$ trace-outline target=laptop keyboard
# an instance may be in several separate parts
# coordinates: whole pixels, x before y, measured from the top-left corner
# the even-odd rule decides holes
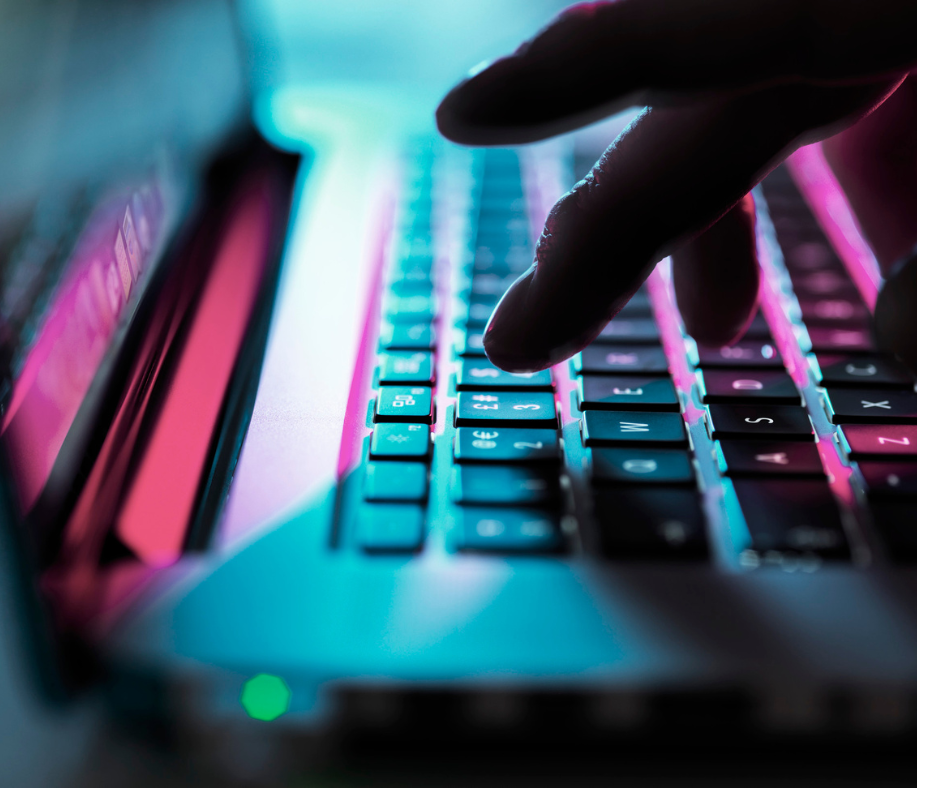
[[[373,395],[366,418],[371,430],[360,466],[345,480],[337,545],[376,554],[429,552],[589,556],[599,560],[712,562],[739,571],[771,566],[788,571],[816,571],[826,563],[911,562],[915,556],[916,468],[916,398],[914,378],[896,359],[875,352],[869,328],[870,312],[784,166],[768,177],[758,195],[767,250],[764,264],[770,298],[742,340],[730,347],[702,348],[685,335],[669,293],[668,269],[662,266],[592,345],[565,364],[527,375],[508,374],[489,363],[482,349],[482,330],[501,295],[533,261],[533,235],[541,220],[531,209],[524,168],[516,151],[498,150],[475,154],[470,204],[455,209],[432,178],[439,166],[428,152],[416,156],[399,214],[398,236],[385,273]],[[435,234],[456,209],[462,233],[445,244]]]

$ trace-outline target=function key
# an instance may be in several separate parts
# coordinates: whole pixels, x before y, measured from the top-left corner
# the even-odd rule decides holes
[[[408,384],[429,385],[434,382],[434,374],[433,357],[430,353],[422,352],[407,353],[403,352],[388,352],[383,355],[380,367],[379,383],[383,385]]]
[[[641,376],[607,376],[585,375],[578,378],[580,410],[635,410],[678,411],[680,407],[674,384],[670,378]]]
[[[368,501],[420,502],[426,500],[428,493],[428,469],[425,464],[417,462],[370,462],[365,467],[364,497]]]
[[[915,425],[879,425],[845,424],[838,428],[837,433],[838,440],[851,460],[856,460],[867,457],[877,459],[891,456],[904,457],[915,457],[917,450],[917,429]]]
[[[503,428],[498,430],[490,428],[457,428],[454,443],[454,459],[456,463],[489,462],[512,463],[527,463],[556,462],[559,458],[559,443],[557,432],[551,429]]]
[[[875,351],[874,343],[869,329],[865,327],[850,327],[814,326],[810,325],[807,329],[812,345],[812,349],[817,352],[854,353],[870,353]]]
[[[412,504],[390,504],[366,504],[359,507],[356,531],[357,542],[363,550],[370,552],[413,552],[419,549],[423,540],[424,522],[424,511],[421,506]]]
[[[776,438],[780,439],[814,441],[814,432],[808,416],[802,407],[763,405],[711,405],[706,409],[710,436],[714,439],[733,439]]]
[[[750,440],[742,441],[723,440],[716,443],[715,451],[722,474],[733,477],[760,476],[776,476],[825,478],[826,474],[815,443],[801,442],[767,441]]]
[[[872,354],[857,356],[831,356],[821,355],[816,358],[819,369],[818,379],[823,386],[852,386],[914,389],[915,380],[903,364],[889,356]]]
[[[650,318],[635,318],[633,319],[615,319],[608,323],[594,342],[598,344],[614,344],[628,342],[640,344],[657,344],[661,341],[659,329],[654,319]]]
[[[859,326],[867,326],[871,319],[871,314],[866,305],[857,296],[848,298],[810,298],[800,299],[799,303],[804,323],[809,326],[820,325]]]
[[[650,448],[595,448],[591,450],[592,478],[595,483],[606,484],[616,483],[649,484],[694,484],[695,477],[688,451]]]
[[[539,506],[556,504],[561,496],[557,471],[535,467],[504,465],[463,465],[455,468],[457,483],[454,490],[454,499],[458,504],[475,505]]]
[[[708,558],[708,550],[705,521],[698,492],[690,487],[633,487],[618,490],[610,489],[599,490],[595,495],[594,513],[599,533],[601,551],[606,557],[614,559],[654,559],[699,560]]]
[[[456,427],[534,427],[556,429],[558,425],[556,415],[554,395],[550,393],[528,392],[469,392],[459,392],[457,396],[456,413]]]
[[[805,553],[834,558],[848,558],[849,554],[838,507],[826,482],[821,480],[759,479],[736,479],[733,484],[752,542],[751,551],[766,558],[768,553],[786,554]]]
[[[862,389],[842,389],[830,388],[824,392],[824,404],[831,421],[836,424],[861,423],[916,424],[916,393],[896,390]]]
[[[484,333],[482,329],[468,329],[464,331],[459,330],[455,332],[455,351],[458,356],[476,358],[485,358],[485,353],[483,343]]]
[[[376,425],[373,431],[370,443],[370,455],[376,459],[407,459],[426,458],[431,452],[430,427],[425,424],[402,424],[386,423]]]
[[[380,388],[376,401],[375,422],[418,422],[430,424],[433,416],[433,406],[431,389],[426,387],[408,387],[386,386]]]
[[[752,370],[745,372],[741,371],[717,369],[698,370],[699,386],[705,404],[726,403],[757,402],[775,404],[802,404],[802,397],[786,370]]]
[[[586,446],[619,445],[634,445],[638,444],[688,447],[688,439],[683,420],[680,414],[637,411],[586,411],[582,418],[582,435]]]
[[[465,358],[460,362],[457,374],[457,391],[490,390],[552,390],[551,370],[546,370],[530,373],[509,373],[496,367],[486,359]]]
[[[463,535],[459,546],[461,550],[501,553],[534,553],[557,552],[564,546],[557,514],[537,509],[520,509],[477,507],[468,507],[463,510]]]
[[[380,339],[380,346],[386,350],[433,350],[436,346],[436,335],[433,325],[426,323],[402,324],[396,325],[385,323],[382,328]]]
[[[716,348],[697,347],[697,366],[705,368],[782,368],[783,364],[779,351],[773,342],[751,339],[745,339],[733,345]]]
[[[577,374],[591,373],[602,374],[646,373],[668,374],[668,363],[662,347],[630,345],[604,345],[592,344],[574,357],[574,367]]]
[[[917,467],[915,462],[885,462],[863,461],[858,463],[858,468],[865,485],[869,498],[875,498],[905,496],[915,496],[917,491]]]

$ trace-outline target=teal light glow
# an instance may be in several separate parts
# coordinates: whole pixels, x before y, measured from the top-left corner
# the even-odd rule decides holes
[[[288,710],[292,693],[285,681],[277,676],[261,673],[246,681],[242,689],[240,700],[243,707],[249,716],[257,720],[268,721],[274,720],[282,715]]]

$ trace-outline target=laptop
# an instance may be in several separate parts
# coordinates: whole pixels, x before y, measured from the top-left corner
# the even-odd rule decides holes
[[[104,699],[109,733],[127,779],[150,768],[138,747],[156,747],[173,785],[191,767],[208,781],[276,783],[345,766],[370,774],[478,776],[498,764],[528,763],[558,782],[631,773],[652,785],[718,775],[743,783],[837,776],[901,783],[912,777],[916,670],[916,379],[903,363],[876,350],[869,328],[879,269],[818,146],[802,148],[755,189],[763,280],[760,312],[742,340],[722,349],[700,347],[683,331],[666,259],[591,346],[550,370],[514,376],[488,363],[481,332],[502,293],[528,266],[547,211],[591,166],[627,116],[524,149],[465,149],[435,135],[431,103],[405,86],[353,78],[277,82],[256,6],[215,3],[121,5],[83,0],[69,14],[19,10],[19,62],[2,84],[21,110],[0,122],[0,293],[2,356],[3,533],[31,690],[68,708],[91,696]]]

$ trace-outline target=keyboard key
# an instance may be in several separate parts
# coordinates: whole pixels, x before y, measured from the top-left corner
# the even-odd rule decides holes
[[[777,404],[802,404],[801,395],[786,370],[752,370],[745,372],[741,371],[717,369],[705,369],[699,371],[699,384],[705,404],[755,402]]]
[[[535,427],[557,429],[558,424],[556,415],[554,395],[549,393],[529,392],[492,392],[483,393],[459,392],[457,397],[456,414],[456,427]]]
[[[906,564],[915,564],[917,549],[917,509],[916,498],[887,498],[870,501],[870,508],[873,525],[881,537],[889,554],[895,562]]]
[[[545,506],[557,504],[560,497],[560,490],[557,471],[552,469],[542,469],[525,466],[499,465],[462,465],[455,469],[457,482],[454,491],[454,501],[460,504],[481,505]]]
[[[818,378],[823,386],[828,387],[860,386],[865,387],[914,389],[915,379],[900,362],[889,356],[870,354],[849,357],[843,356],[820,355],[816,358],[819,369]]]
[[[825,390],[824,401],[827,413],[834,424],[866,423],[916,424],[916,393],[904,391],[871,389],[839,389],[833,388]]]
[[[591,450],[592,478],[597,483],[682,484],[694,484],[695,478],[689,452],[680,450],[631,448],[595,448]]]
[[[791,277],[793,289],[798,298],[805,296],[812,297],[848,298],[857,297],[858,292],[854,284],[844,271],[828,270],[822,270],[811,273]]]
[[[804,323],[808,326],[824,325],[855,326],[867,326],[871,319],[871,314],[864,302],[857,298],[820,299],[812,298],[806,298],[799,301]]]
[[[494,390],[543,390],[550,391],[552,387],[551,371],[547,370],[531,373],[508,373],[496,367],[486,359],[466,358],[461,361],[457,373],[457,391]]]
[[[425,464],[413,462],[369,462],[365,468],[364,497],[368,501],[422,502],[428,497],[428,469]]]
[[[431,424],[433,413],[433,406],[431,389],[426,387],[408,387],[387,386],[380,388],[376,402],[374,421],[379,422],[419,422],[427,424]]]
[[[733,477],[760,476],[814,477],[822,478],[826,475],[815,443],[753,440],[739,441],[723,440],[716,443],[716,454],[721,472],[725,475]]]
[[[872,353],[875,349],[874,344],[870,331],[864,327],[808,326],[807,330],[809,334],[813,350],[819,352]]]
[[[758,311],[744,335],[744,339],[761,340],[768,340],[772,338],[772,334],[768,323],[763,313]]]
[[[419,549],[423,540],[424,520],[424,511],[421,506],[410,504],[366,504],[359,508],[356,533],[358,542],[361,548],[369,552],[413,552]]]
[[[582,417],[582,435],[586,446],[638,444],[688,447],[688,439],[683,420],[680,414],[636,411],[585,411]]]
[[[434,372],[433,357],[430,353],[422,352],[387,352],[381,360],[379,382],[383,385],[408,384],[425,385],[431,385],[434,380]]]
[[[815,436],[807,414],[803,408],[792,406],[754,405],[709,405],[708,410],[708,419],[709,433],[713,439],[732,439],[771,438],[812,441]]]
[[[717,348],[706,348],[701,346],[697,347],[697,366],[705,368],[782,368],[783,364],[779,351],[772,342],[749,339],[744,339],[734,345]]]
[[[557,515],[543,510],[478,507],[467,507],[463,512],[463,535],[459,546],[461,550],[503,553],[534,553],[557,552],[564,546]]]
[[[436,313],[436,304],[433,296],[423,295],[416,295],[398,296],[392,295],[386,298],[384,307],[385,319],[392,324],[427,323],[432,321]]]
[[[626,342],[641,344],[660,344],[660,334],[658,326],[653,318],[636,318],[634,319],[616,319],[607,324],[594,342],[598,344],[614,344]]]
[[[843,270],[842,264],[828,243],[821,237],[819,241],[806,241],[788,246],[786,254],[786,264],[791,271],[799,273],[804,272],[811,272],[826,269],[839,272]],[[812,230],[817,230],[815,221],[810,215],[806,215],[808,223]]]
[[[584,375],[578,379],[580,409],[585,410],[639,410],[678,411],[680,406],[674,385],[670,378],[639,376],[606,376]]]
[[[471,294],[473,295],[501,297],[517,278],[512,276],[504,277],[498,276],[491,274],[478,274],[471,280]]]
[[[893,497],[898,496],[915,496],[917,491],[917,467],[915,462],[883,462],[863,461],[858,463],[858,467],[866,488],[869,498]]]
[[[431,447],[430,432],[429,426],[425,424],[377,424],[373,431],[370,444],[370,455],[376,459],[404,459],[425,458],[429,455]]]
[[[467,428],[457,428],[454,444],[454,459],[456,463],[489,462],[512,463],[530,463],[557,462],[559,458],[559,444],[557,432],[552,429],[502,428],[498,430],[486,428],[479,429]]]
[[[913,425],[866,425],[844,424],[837,429],[837,437],[847,456],[852,460],[867,458],[879,459],[891,456],[908,457],[915,457],[917,450],[917,428]]]
[[[625,306],[620,311],[614,319],[627,319],[637,317],[641,317],[652,316],[652,309],[650,300],[648,294],[642,290],[637,292]]]
[[[459,330],[455,332],[455,351],[458,356],[474,358],[486,358],[483,343],[483,339],[484,333],[482,329],[469,329],[464,331]]]
[[[668,374],[668,363],[664,352],[661,347],[626,345],[600,345],[592,344],[574,357],[574,367],[577,374],[590,373],[612,374],[635,373],[658,373],[664,375]]]
[[[396,325],[387,323],[383,325],[380,340],[381,347],[385,350],[433,350],[436,346],[436,334],[433,326],[427,323],[402,324]]]
[[[492,313],[495,308],[497,299],[489,296],[471,296],[466,306],[465,325],[469,328],[483,329],[487,324]]]
[[[614,559],[664,559],[693,560],[706,559],[708,555],[705,520],[701,508],[698,491],[688,487],[633,487],[619,490],[607,489],[597,491],[595,498],[594,512],[599,532],[601,552],[607,557]]]
[[[736,479],[734,486],[752,541],[751,550],[764,557],[768,553],[812,553],[824,557],[847,558],[849,554],[838,508],[826,481],[778,479]]]

